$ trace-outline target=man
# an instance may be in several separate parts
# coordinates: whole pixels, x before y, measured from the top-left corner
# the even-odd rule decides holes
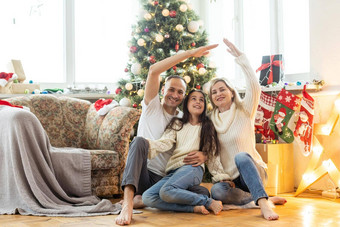
[[[160,74],[182,61],[190,57],[200,57],[209,53],[209,51],[218,45],[210,45],[187,51],[167,58],[155,64],[150,67],[145,87],[144,98],[142,102],[142,114],[139,123],[137,135],[141,137],[136,137],[129,147],[137,147],[136,152],[129,152],[122,182],[122,186],[124,191],[124,199],[122,205],[122,210],[120,214],[116,219],[116,224],[123,225],[127,225],[131,223],[133,208],[139,208],[144,207],[141,196],[143,192],[156,183],[165,175],[165,168],[172,152],[171,150],[165,153],[159,154],[155,159],[147,160],[148,154],[148,143],[143,137],[153,139],[159,139],[163,133],[167,125],[173,117],[181,117],[183,113],[177,109],[185,97],[186,87],[185,81],[180,76],[172,76],[168,77],[162,90],[163,99],[161,103],[158,93],[160,84]],[[193,151],[185,158],[185,164],[196,166],[200,165],[205,162],[206,158],[201,151]],[[194,192],[202,194],[209,194],[208,190],[200,185],[189,189]]]

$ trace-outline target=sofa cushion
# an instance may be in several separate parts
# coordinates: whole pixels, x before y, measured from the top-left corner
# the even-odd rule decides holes
[[[85,135],[87,139],[83,147],[90,149],[94,149],[98,148],[116,151],[119,155],[119,160],[120,169],[123,170],[125,166],[125,163],[128,151],[130,135],[131,130],[136,122],[138,121],[140,114],[140,110],[135,109],[127,107],[123,107],[119,106],[110,111],[107,115],[103,116],[99,116],[96,111],[93,103],[88,111],[85,130],[86,131]]]
[[[117,152],[108,150],[90,150],[91,158],[91,166],[92,170],[108,169],[113,168],[118,168],[119,166],[119,156]]]

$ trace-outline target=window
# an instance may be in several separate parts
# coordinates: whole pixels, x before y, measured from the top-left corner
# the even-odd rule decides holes
[[[39,82],[51,82],[60,83],[64,81],[63,46],[63,6],[62,1],[54,0],[55,1],[11,0],[6,1],[0,1],[1,14],[0,15],[0,25],[2,32],[0,46],[0,71],[8,71],[7,66],[11,59],[21,59],[27,79]]]
[[[128,43],[131,38],[131,25],[138,20],[135,15],[139,12],[139,0],[128,0],[120,3],[110,0],[4,0],[0,2],[1,12],[0,17],[0,26],[6,33],[1,35],[0,50],[0,71],[8,71],[7,66],[11,59],[21,59],[27,79],[50,87],[54,86],[65,87],[69,85],[103,84],[113,86],[124,75],[124,69],[128,60]],[[222,37],[227,37],[246,53],[254,70],[261,66],[262,56],[278,53],[282,53],[285,61],[285,72],[287,81],[295,81],[299,79],[309,80],[309,0],[296,1],[292,0],[214,0],[191,0],[191,4],[196,8],[204,23],[204,29],[208,32],[210,43],[218,43],[223,46]],[[232,79],[237,86],[243,86],[243,81],[239,67],[234,64],[233,57],[226,53],[226,48],[221,47],[213,51],[211,59],[217,66],[217,76],[226,76]]]
[[[44,84],[52,84],[64,87],[68,85],[92,84],[97,83],[113,84],[124,75],[124,69],[128,60],[128,42],[131,38],[131,26],[135,21],[138,8],[139,0],[129,0],[120,5],[117,1],[107,0],[8,0],[0,2],[0,7],[3,11],[0,15],[0,27],[7,33],[2,35],[0,46],[1,53],[0,58],[0,71],[8,71],[8,63],[12,59],[21,59],[27,79]]]
[[[262,56],[267,55],[282,53],[285,61],[285,80],[290,81],[295,81],[299,79],[309,80],[309,0],[296,1],[292,0],[259,0],[255,1],[251,0],[217,0],[215,1],[205,1],[205,13],[209,15],[204,17],[205,25],[210,38],[210,43],[219,43],[223,46],[222,37],[226,37],[232,41],[242,50],[246,53],[254,70],[260,66],[262,61]],[[211,59],[216,62],[218,76],[225,76],[234,81],[235,85],[242,87],[244,84],[244,78],[239,76],[240,72],[239,68],[235,66],[234,62],[226,57],[225,48],[219,48],[223,50],[216,50]]]

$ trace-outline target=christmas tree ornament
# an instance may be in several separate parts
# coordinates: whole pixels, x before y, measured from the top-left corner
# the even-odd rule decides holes
[[[176,12],[177,11],[173,10],[172,11],[171,10],[169,14],[171,18],[175,18],[176,16]]]
[[[177,31],[181,32],[181,31],[185,30],[184,29],[183,25],[179,24],[177,25],[175,26],[177,27],[175,27]]]
[[[155,37],[155,40],[158,42],[163,42],[164,38],[161,34],[157,34]]]
[[[141,38],[139,40],[138,38],[137,44],[140,46],[144,46],[145,44],[145,40]]]
[[[296,111],[300,104],[300,98],[291,93],[287,91],[283,88],[278,95],[277,98],[274,110],[273,115],[270,122],[270,127],[276,135],[277,135],[286,142],[291,144],[294,140],[294,136],[292,131],[288,126],[290,122],[289,122],[295,111]]]
[[[192,47],[195,47],[196,45],[195,41],[194,43],[193,41],[191,44]]]
[[[272,117],[274,110],[276,102],[276,97],[270,95],[265,93],[266,92],[261,92],[260,100],[259,103],[255,117],[255,129],[262,134],[262,139],[271,140],[275,139],[275,134],[270,128],[270,121]]]
[[[177,42],[175,46],[175,51],[178,52],[179,48],[179,43]]]
[[[163,9],[162,11],[162,15],[165,17],[169,16],[170,13],[168,9]]]
[[[190,23],[189,21],[188,27],[188,31],[192,33],[196,33],[199,29],[199,23],[196,21],[191,21]]]
[[[158,1],[154,1],[153,4],[155,6],[156,6],[160,3]]]
[[[125,88],[130,91],[131,89],[132,91],[133,85],[131,83],[126,83]]]
[[[152,19],[152,15],[150,13],[146,13],[144,16],[145,20],[149,21],[150,20]]]
[[[145,29],[144,27],[144,32],[148,33],[150,31],[148,27],[146,27]]]
[[[135,102],[133,105],[133,108],[137,108],[137,104]]]
[[[156,62],[155,56],[150,56],[149,58],[149,62],[153,64]]]
[[[181,12],[186,12],[188,8],[186,4],[181,4],[179,9],[180,9]]]
[[[156,51],[157,53],[163,55],[164,54],[164,50],[162,48],[158,48]]]
[[[199,71],[200,68],[204,68],[204,64],[202,63],[200,63],[196,65],[196,67]]]
[[[126,69],[125,67],[124,72],[128,72],[129,71],[127,67]]]
[[[136,53],[137,49],[137,47],[136,46],[132,46],[131,48],[130,46],[130,52],[132,53]]]
[[[191,79],[191,77],[189,76],[185,76],[183,77],[187,84],[190,83]]]
[[[204,68],[205,67],[201,68],[198,70],[199,74],[200,75],[204,75],[206,73],[206,69]]]
[[[143,89],[139,89],[137,92],[137,94],[138,96],[143,97],[144,94],[144,90]]]
[[[177,70],[177,66],[173,66],[172,68],[175,72]]]
[[[30,92],[30,90],[29,89],[25,89],[24,92],[24,94],[29,94]]]
[[[33,89],[35,90],[31,93],[34,94],[40,94],[42,92],[38,89]]]
[[[201,85],[197,84],[196,87],[196,89],[201,89]]]
[[[306,85],[304,85],[303,92],[302,91],[303,96],[301,101],[301,105],[299,113],[299,118],[296,124],[296,127],[294,131],[294,135],[298,144],[300,147],[303,154],[303,155],[307,156],[310,154],[312,146],[313,130],[314,107],[314,99],[307,93],[306,89]]]
[[[146,82],[144,81],[146,80],[142,80],[141,83],[142,86],[144,86]]]
[[[170,39],[170,35],[168,33],[163,36],[168,39],[169,37]]]
[[[188,6],[188,10],[192,10],[193,8],[192,4],[190,3],[188,3],[187,6]]]
[[[141,65],[139,63],[135,63],[131,65],[131,72],[136,75],[139,75],[141,72]]]
[[[119,105],[122,106],[127,107],[131,107],[131,103],[130,99],[129,99],[125,97],[123,98],[119,101]]]

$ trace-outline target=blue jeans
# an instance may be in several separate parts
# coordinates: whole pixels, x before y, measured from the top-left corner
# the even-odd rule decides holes
[[[193,212],[193,207],[199,205],[203,205],[207,208],[211,205],[212,199],[205,195],[194,193],[185,189],[200,184],[202,180],[203,174],[203,170],[202,166],[194,167],[190,165],[185,165],[177,169],[169,172],[167,176],[166,176],[142,194],[143,203],[147,206],[157,208],[161,210],[177,211],[184,212]]]
[[[267,175],[265,169],[257,164],[249,154],[245,152],[239,152],[235,157],[235,163],[238,169],[240,176],[233,180],[235,184],[235,188],[232,188],[229,183],[223,182],[215,183],[211,189],[212,199],[223,201],[221,203],[227,204],[244,205],[254,200],[256,205],[260,198],[264,198],[268,199],[268,195],[266,193],[264,189],[263,182],[267,181]]]

